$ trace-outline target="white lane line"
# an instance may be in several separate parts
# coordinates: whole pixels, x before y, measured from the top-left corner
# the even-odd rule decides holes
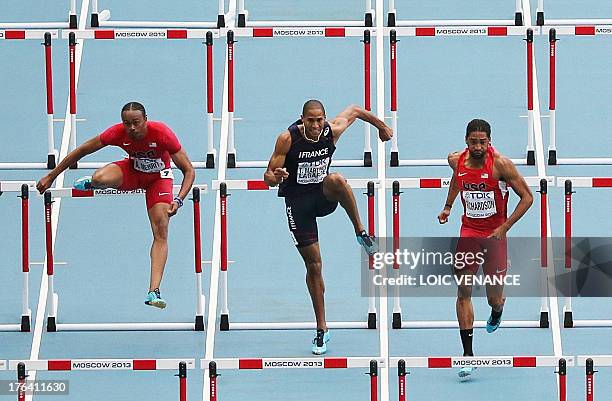
[[[39,356],[46,309],[47,305],[48,285],[46,268],[43,268],[35,323],[30,357],[29,360],[37,360]],[[63,159],[68,153],[71,128],[70,99],[68,98],[66,106],[66,111],[64,121],[64,128],[62,134],[62,143],[60,151],[59,160]],[[52,249],[54,249],[62,199],[60,198],[55,200],[52,209]],[[78,81],[84,45],[84,40],[77,40],[77,44],[75,54],[75,85],[78,85]],[[79,29],[85,27],[88,14],[89,0],[83,0],[78,25]],[[55,183],[56,188],[63,187],[64,181],[64,172],[57,176]],[[28,380],[35,381],[37,372],[36,371],[28,371]],[[26,395],[26,401],[33,401],[33,395]],[[45,255],[45,265],[47,259]]]

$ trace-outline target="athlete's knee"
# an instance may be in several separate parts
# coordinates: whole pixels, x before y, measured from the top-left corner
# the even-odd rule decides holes
[[[321,276],[322,272],[322,264],[321,260],[315,260],[306,262],[305,263],[307,274],[308,275],[306,276],[315,277]]]
[[[493,308],[502,308],[504,305],[505,301],[505,297],[501,296],[489,296],[487,297],[489,306]]]
[[[92,186],[96,188],[105,188],[117,186],[121,184],[121,177],[113,172],[106,166],[106,167],[96,170],[92,176]]]
[[[346,187],[347,183],[346,179],[340,174],[338,173],[329,173],[325,179],[325,183],[329,188],[333,189],[338,190],[342,189]]]
[[[471,302],[471,298],[472,292],[471,287],[468,287],[462,286],[458,288],[457,297],[458,302]]]
[[[152,227],[153,235],[156,240],[167,240],[168,236],[169,218],[166,216],[157,216],[151,219],[151,223]]]

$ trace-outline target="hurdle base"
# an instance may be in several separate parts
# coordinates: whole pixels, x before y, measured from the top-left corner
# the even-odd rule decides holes
[[[54,317],[48,317],[47,320],[47,332],[55,332],[57,331],[56,318]]]
[[[204,319],[202,315],[196,315],[195,320],[195,331],[203,331],[205,330]]]
[[[220,331],[229,331],[230,327],[229,326],[229,315],[227,314],[221,314],[220,319]]]
[[[540,314],[540,328],[548,328],[549,326],[549,316],[547,311],[541,311]]]
[[[77,24],[77,18],[76,14],[70,14],[69,17],[69,28],[72,29],[77,29],[78,25]]]
[[[246,27],[246,14],[242,13],[241,12],[238,16],[238,22],[237,26],[240,27]]]
[[[401,313],[397,312],[395,312],[393,313],[392,322],[392,328],[395,329],[401,329],[402,327]]]
[[[557,163],[557,157],[556,150],[549,150],[548,157],[548,165],[556,165]]]
[[[390,165],[390,167],[398,167],[399,165],[399,155],[397,151],[395,152],[391,152]]]
[[[226,26],[225,23],[225,21],[224,14],[220,14],[218,15],[217,24],[217,28],[222,28]]]
[[[523,26],[523,16],[522,12],[516,12],[515,15],[515,26]]]
[[[215,155],[212,153],[208,153],[206,156],[206,165],[205,163],[206,168],[210,168],[211,169],[215,167]]]
[[[572,311],[564,311],[564,328],[570,328],[574,327],[573,316],[573,315]]]
[[[53,154],[48,154],[47,161],[47,169],[51,169],[50,170],[56,167],[56,156],[53,152]]]
[[[92,12],[90,21],[90,25],[92,28],[96,28],[99,27],[99,18],[98,13],[93,13]]]
[[[23,332],[30,332],[31,328],[30,316],[28,315],[22,315],[21,320],[21,327],[20,331]]]
[[[537,13],[536,24],[539,26],[543,26],[544,24],[544,12],[542,11],[538,11]]]
[[[236,168],[236,154],[234,153],[228,153],[227,156],[227,167],[230,168]]]
[[[372,167],[372,153],[370,152],[364,152],[364,156],[363,163],[364,167]]]
[[[527,165],[535,165],[535,151],[533,150],[528,150],[527,155]]]
[[[365,17],[364,22],[366,27],[373,27],[373,16],[371,12],[369,12],[365,14]]]
[[[459,326],[457,321],[401,321],[401,329],[458,329]],[[540,320],[504,320],[501,324],[501,328],[540,328]],[[485,328],[487,322],[483,320],[481,321],[474,321],[473,328]]]
[[[317,329],[316,322],[262,322],[228,323],[228,330],[312,330]],[[357,322],[326,322],[329,329],[369,329],[368,322],[364,321],[359,321]]]
[[[394,13],[388,13],[388,17],[387,26],[390,27],[395,27],[396,25],[396,14]]]
[[[377,316],[376,312],[370,312],[369,314],[368,312],[367,328],[370,329],[376,329],[377,327]]]

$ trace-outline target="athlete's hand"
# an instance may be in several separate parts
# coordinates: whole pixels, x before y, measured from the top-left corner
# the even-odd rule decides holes
[[[503,225],[498,226],[487,238],[497,239],[500,240],[506,238],[506,234],[508,230],[506,226],[502,224]]]
[[[168,212],[169,217],[171,217],[175,215],[178,211],[180,206],[177,204],[178,203],[174,201],[169,205]]]
[[[440,224],[444,224],[448,222],[448,218],[450,215],[450,209],[446,208],[444,208],[441,213],[437,216]]]
[[[393,131],[390,127],[386,126],[382,129],[379,129],[379,138],[384,142],[390,140],[393,136]]]
[[[40,179],[36,185],[36,187],[40,194],[42,194],[48,189],[49,189],[52,184],[54,180],[50,175],[45,175],[44,177]]]
[[[278,184],[282,183],[283,181],[289,177],[289,173],[287,172],[285,168],[276,168],[273,172],[275,178]]]

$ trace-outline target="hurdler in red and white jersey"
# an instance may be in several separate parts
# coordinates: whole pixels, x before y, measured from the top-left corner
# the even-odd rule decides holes
[[[495,178],[493,168],[497,155],[493,146],[489,145],[486,151],[486,156],[482,168],[471,168],[464,165],[469,152],[468,148],[464,150],[459,157],[456,169],[454,173],[456,182],[460,190],[461,200],[464,207],[464,213],[462,217],[462,224],[466,228],[489,233],[493,231],[507,220],[507,206],[509,194],[506,182]]]

